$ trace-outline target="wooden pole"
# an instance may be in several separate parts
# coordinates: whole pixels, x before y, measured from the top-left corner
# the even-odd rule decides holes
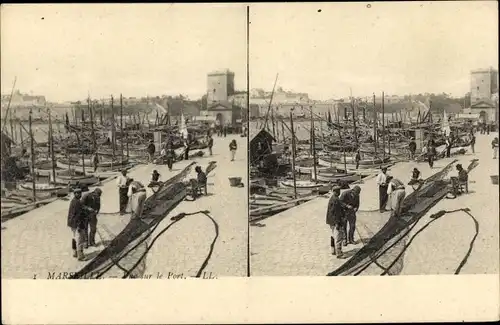
[[[124,140],[123,121],[123,97],[121,93],[120,96],[120,131],[121,149],[121,162],[123,166],[124,150]]]
[[[56,165],[54,150],[53,130],[51,115],[51,110],[49,110],[49,144],[52,169],[52,176],[53,182],[56,182],[56,173],[55,169]]]
[[[23,133],[23,128],[24,128],[22,124],[20,119],[19,118],[18,122],[20,125],[21,126],[20,131],[20,136],[21,146],[21,150],[24,150],[24,146]]]
[[[378,130],[377,114],[376,105],[376,101],[375,94],[373,94],[373,121],[374,139],[374,148],[375,156],[377,153],[378,141],[377,128]]]
[[[274,118],[274,111],[271,107],[271,119],[272,127],[273,137],[276,139],[275,121]]]
[[[9,100],[6,111],[5,117],[6,117],[3,122],[2,129],[2,131],[4,131],[6,124],[7,118],[10,108],[11,101],[13,96],[14,88],[15,90],[15,86],[17,79],[17,75],[14,80],[11,92],[9,99]]]
[[[32,190],[33,202],[36,202],[36,185],[35,164],[35,155],[34,140],[32,128],[32,110],[30,107],[29,116],[29,131],[30,139],[31,159],[31,164],[32,184]]]
[[[391,155],[391,136],[390,129],[389,127],[388,142],[388,154]]]
[[[354,102],[351,96],[351,106],[353,118],[354,135],[355,137],[356,149],[359,148],[358,138],[356,124],[356,115],[354,106]]]
[[[312,149],[313,163],[314,177],[314,181],[317,182],[317,176],[316,159],[315,140],[315,136],[314,121],[313,117],[312,106],[310,107],[311,121],[311,141]]]
[[[385,161],[385,116],[384,97],[384,92],[382,92],[382,145],[383,157],[383,161]]]
[[[90,117],[91,129],[92,138],[93,150],[95,154],[97,151],[97,144],[94,126],[94,121],[93,108],[91,104],[91,100],[89,95],[88,100],[88,108]]]
[[[116,145],[116,138],[115,131],[116,133],[115,126],[114,107],[114,99],[112,95],[111,96],[111,120],[112,138],[112,159],[114,160],[116,152],[115,153]]]
[[[283,142],[284,144],[286,140],[285,139],[284,124],[284,122],[282,118],[281,120],[282,134]]]
[[[295,163],[296,155],[294,127],[293,124],[293,115],[291,111],[290,114],[290,118],[291,128],[292,138],[291,142],[292,150],[292,170],[293,182],[294,194],[294,198],[297,199],[296,177],[295,172]]]

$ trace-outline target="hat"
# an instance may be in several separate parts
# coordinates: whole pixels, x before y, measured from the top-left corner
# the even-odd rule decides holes
[[[153,170],[153,173],[158,173],[158,171],[157,170]]]
[[[102,190],[99,188],[97,188],[93,191],[98,194],[102,194]]]
[[[341,187],[335,184],[336,185],[333,185],[331,189],[332,191],[341,190]]]
[[[73,193],[76,193],[74,194],[78,193],[82,193],[82,189],[78,187],[73,189]]]
[[[389,176],[391,175],[387,176],[386,181],[388,182],[393,179],[393,176]]]
[[[462,168],[462,165],[461,164],[457,164],[456,167],[457,168]]]
[[[361,192],[361,188],[360,187],[356,185],[356,186],[353,187],[352,191],[359,194]]]
[[[418,169],[416,167],[412,170],[417,171],[418,171]]]
[[[381,169],[383,171],[388,169],[387,166],[382,166]]]

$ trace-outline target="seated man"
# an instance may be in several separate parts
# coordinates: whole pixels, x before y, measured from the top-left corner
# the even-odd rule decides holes
[[[202,170],[200,166],[196,166],[195,170],[197,173],[197,179],[199,188],[204,189],[204,194],[207,195],[207,177],[205,173]]]
[[[414,168],[412,172],[412,176],[410,181],[409,181],[408,185],[412,185],[412,186],[414,190],[418,190],[422,184],[423,182],[423,181],[420,177],[421,172],[416,168]]]
[[[465,192],[468,193],[468,172],[464,169],[463,168],[461,164],[457,164],[456,167],[456,168],[458,172],[458,191],[461,192],[462,185],[463,186],[465,187]]]

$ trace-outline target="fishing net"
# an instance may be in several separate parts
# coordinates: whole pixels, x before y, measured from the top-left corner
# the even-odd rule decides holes
[[[428,178],[424,181],[420,189],[408,195],[403,202],[402,215],[399,217],[390,218],[384,226],[375,234],[371,238],[353,257],[334,271],[329,273],[328,276],[380,274],[383,269],[382,275],[394,275],[400,273],[403,267],[403,254],[406,247],[406,242],[412,229],[421,218],[436,204],[446,195],[449,189],[449,183],[446,179],[447,175],[453,168],[457,160],[454,160],[439,172]],[[478,165],[478,160],[472,160],[467,170],[470,171]],[[369,213],[379,213],[375,211],[368,212],[359,212],[358,214]]]
[[[161,185],[158,191],[148,198],[144,205],[143,214],[140,219],[131,219],[127,225],[110,243],[106,248],[102,251],[90,262],[72,276],[71,279],[91,279],[100,278],[115,266],[125,272],[128,269],[120,264],[129,264],[135,260],[133,255],[137,255],[142,245],[143,249],[145,241],[161,222],[186,196],[186,185],[182,182],[189,174],[192,168],[195,163],[193,162],[184,169],[184,170]],[[123,261],[124,256],[128,257],[129,261]]]

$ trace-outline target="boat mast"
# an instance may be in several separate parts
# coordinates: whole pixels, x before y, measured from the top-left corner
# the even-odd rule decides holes
[[[121,164],[123,165],[124,152],[124,148],[123,123],[123,97],[121,93],[120,95],[120,131],[121,149]]]
[[[5,116],[7,117],[10,109],[11,101],[13,96],[14,88],[15,90],[15,86],[17,79],[17,75],[14,80],[13,85],[9,99]],[[7,119],[6,118],[3,122],[2,128],[2,132],[4,131],[6,124]]]
[[[382,145],[383,157],[383,161],[385,161],[385,116],[384,97],[384,92],[382,92]]]
[[[295,172],[295,161],[296,157],[295,138],[293,122],[293,114],[294,113],[290,112],[291,134],[292,133],[291,147],[292,151],[292,171],[293,181],[294,195],[294,199],[297,199],[296,177]]]
[[[94,152],[95,154],[97,151],[97,144],[94,126],[93,110],[93,106],[91,104],[91,100],[89,95],[88,100],[88,107],[90,118],[91,126],[92,140]]]
[[[36,202],[36,184],[35,163],[35,156],[34,141],[32,127],[32,110],[30,107],[29,116],[29,132],[30,138],[31,158],[31,164],[32,184],[32,190],[33,202]]]
[[[51,115],[51,111],[50,108],[48,112],[49,116],[49,144],[50,152],[52,167],[52,175],[53,181],[55,184],[56,180],[56,176],[55,165],[56,165],[54,151],[54,150],[53,129]]]
[[[313,117],[312,106],[310,106],[311,126],[311,139],[312,151],[313,159],[314,177],[314,181],[317,182],[317,176],[316,159],[315,140],[314,120]]]
[[[115,126],[114,107],[114,100],[112,94],[111,97],[111,122],[112,134],[111,138],[112,142],[112,158],[114,161],[115,157],[115,146],[116,146],[115,142],[116,138],[115,131]]]
[[[356,124],[356,115],[354,105],[354,101],[351,93],[351,106],[353,118],[353,124],[355,140],[356,145],[356,149],[359,148],[358,139]]]
[[[266,113],[265,120],[263,125],[263,129],[267,129],[268,125],[269,111],[270,113],[273,98],[276,84],[277,83],[278,75],[280,74],[277,74],[275,80],[275,81],[271,95],[271,96],[267,112]]]
[[[377,155],[378,139],[377,132],[377,128],[378,126],[377,117],[376,102],[375,93],[373,93],[373,120],[374,144],[374,148],[375,156]]]

